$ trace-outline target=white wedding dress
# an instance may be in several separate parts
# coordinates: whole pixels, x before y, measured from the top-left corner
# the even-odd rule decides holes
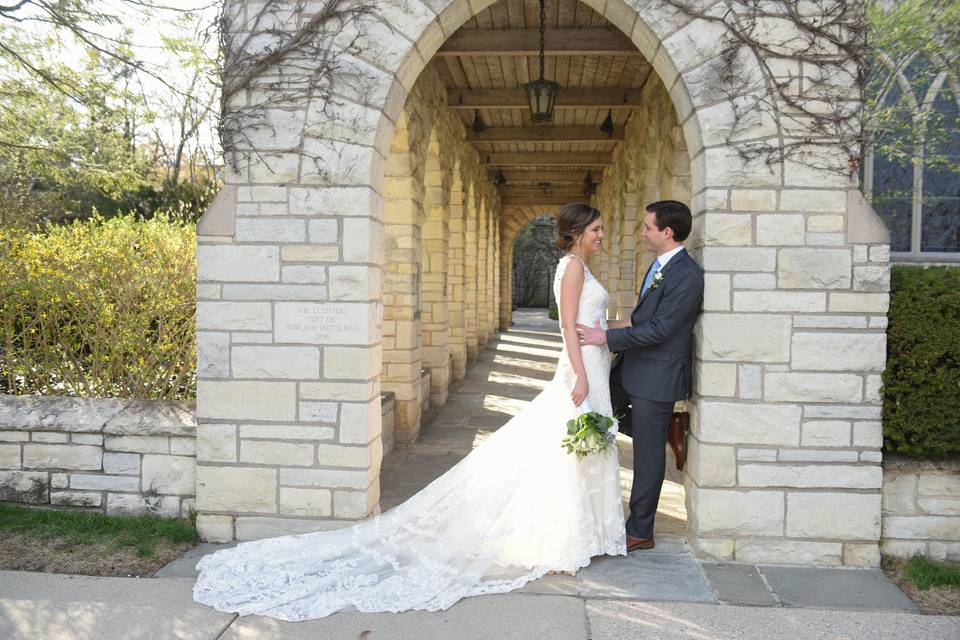
[[[291,535],[243,543],[202,558],[197,567],[200,571],[193,599],[222,611],[264,615],[285,620],[306,620],[353,608],[368,612],[434,611],[446,609],[464,597],[512,591],[552,570],[573,572],[589,563],[593,555],[625,555],[625,534],[616,448],[579,460],[561,448],[567,421],[579,413],[569,397],[575,379],[565,350],[553,379],[533,401],[450,470],[402,504],[378,516],[337,531]],[[609,416],[612,412],[609,391],[610,354],[605,345],[580,347],[589,382],[588,400],[592,409]],[[578,322],[592,327],[598,319],[604,328],[608,293],[587,270],[579,304]],[[553,284],[558,300],[562,272],[573,256],[562,257]]]

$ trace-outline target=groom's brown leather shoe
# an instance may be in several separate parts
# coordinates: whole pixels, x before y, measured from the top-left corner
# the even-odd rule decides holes
[[[682,471],[685,463],[687,453],[685,443],[685,433],[688,429],[689,417],[689,413],[685,412],[674,412],[671,417],[668,428],[668,435],[667,439],[674,455],[677,470]]]
[[[626,548],[627,552],[631,552],[635,550],[647,550],[655,547],[654,539],[653,536],[642,538],[636,538],[626,533]]]

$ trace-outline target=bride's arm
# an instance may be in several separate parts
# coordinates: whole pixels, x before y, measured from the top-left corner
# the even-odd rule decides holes
[[[565,347],[573,370],[576,376],[577,381],[571,393],[571,397],[575,405],[579,406],[588,393],[587,378],[583,362],[576,325],[580,296],[584,281],[584,267],[581,261],[577,259],[570,259],[564,270],[560,285],[560,300],[558,306],[560,316],[561,330]]]

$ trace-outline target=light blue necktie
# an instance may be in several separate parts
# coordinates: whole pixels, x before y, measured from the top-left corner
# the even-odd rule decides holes
[[[655,275],[658,271],[660,267],[659,259],[656,259],[648,273],[645,279],[641,293],[641,299],[645,296],[651,285],[654,279]]]

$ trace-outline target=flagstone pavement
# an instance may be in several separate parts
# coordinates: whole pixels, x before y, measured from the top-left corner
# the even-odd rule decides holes
[[[224,640],[323,639],[398,640],[421,639],[613,640],[617,639],[766,640],[772,637],[857,640],[960,639],[960,617],[919,615],[911,602],[879,570],[772,566],[701,562],[694,557],[685,539],[686,515],[680,477],[671,470],[665,483],[657,519],[657,548],[618,558],[601,557],[575,575],[549,575],[511,594],[465,599],[444,612],[389,614],[340,613],[318,621],[287,623],[268,618],[220,613],[191,601],[197,559],[225,545],[202,544],[160,570],[153,578],[108,578],[0,571],[0,640],[220,639]],[[383,461],[381,506],[385,510],[400,503],[459,461],[538,393],[551,378],[561,345],[556,322],[548,319],[544,310],[520,310],[514,314],[514,326],[486,349],[444,405],[428,411],[418,443],[387,455]],[[618,440],[621,451],[621,482],[626,499],[631,481],[629,439]]]

